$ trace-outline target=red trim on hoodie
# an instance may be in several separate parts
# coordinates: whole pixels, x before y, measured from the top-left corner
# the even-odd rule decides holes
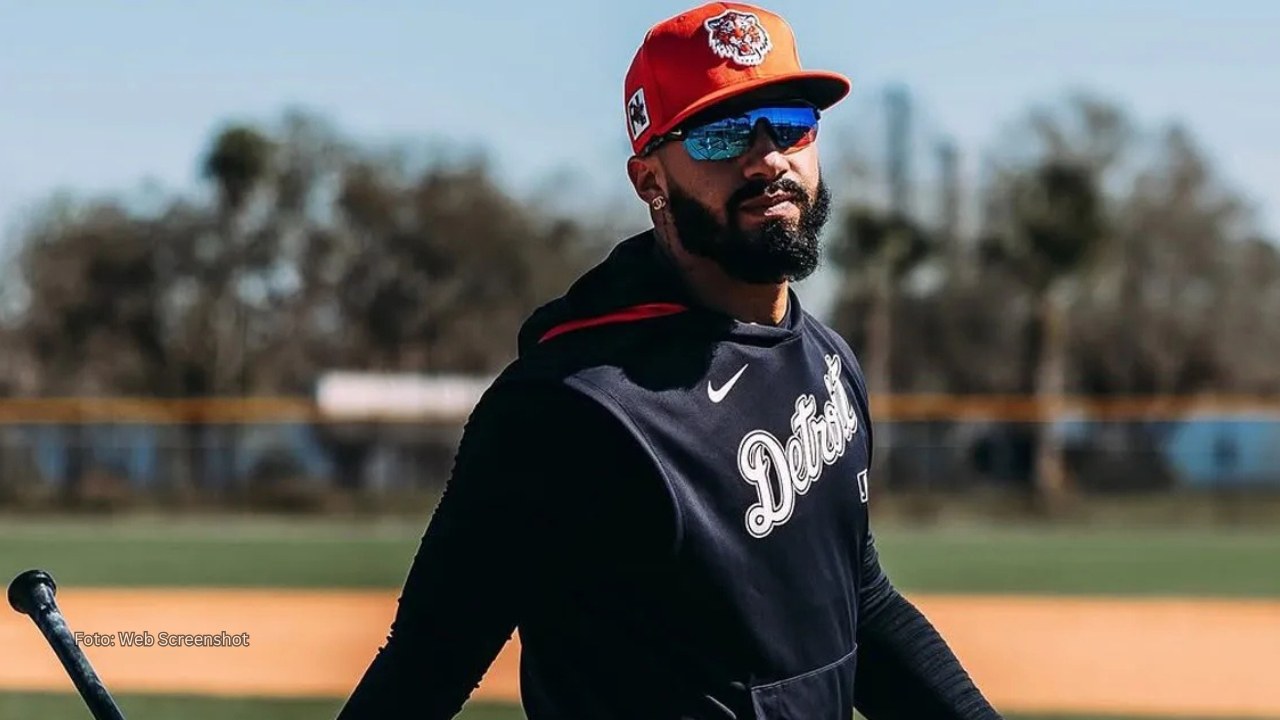
[[[672,315],[687,311],[687,306],[673,303],[650,303],[633,306],[600,316],[565,322],[550,329],[540,338],[539,343],[544,342],[562,334],[576,330],[603,325],[635,321]]]

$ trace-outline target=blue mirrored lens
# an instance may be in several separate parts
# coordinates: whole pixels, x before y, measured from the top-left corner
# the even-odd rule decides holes
[[[738,157],[750,149],[754,129],[761,120],[766,121],[778,146],[783,149],[793,146],[811,132],[818,125],[818,113],[814,108],[802,107],[774,107],[757,109],[721,119],[686,130],[684,145],[691,157],[700,160],[726,160]]]

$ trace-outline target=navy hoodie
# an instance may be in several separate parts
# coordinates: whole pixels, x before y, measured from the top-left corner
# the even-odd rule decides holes
[[[804,310],[793,292],[782,324],[747,324],[700,306],[690,297],[649,231],[625,241],[559,298],[536,311],[520,330],[519,355],[481,399],[467,425],[452,475],[411,567],[391,634],[339,718],[449,718],[458,711],[513,630],[519,630],[521,700],[529,720],[569,718],[722,719],[848,719],[856,707],[869,718],[998,718],[928,621],[894,590],[879,565],[867,520],[872,431],[863,376],[847,343]]]

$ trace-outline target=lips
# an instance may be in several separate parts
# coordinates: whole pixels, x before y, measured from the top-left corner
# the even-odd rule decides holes
[[[756,211],[765,210],[778,204],[785,202],[790,202],[795,203],[795,196],[790,193],[775,193],[777,194],[765,195],[740,204],[739,209],[745,211]]]

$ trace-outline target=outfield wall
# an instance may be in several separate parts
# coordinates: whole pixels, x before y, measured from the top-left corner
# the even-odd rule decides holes
[[[240,501],[281,488],[299,494],[336,489],[364,492],[437,491],[448,475],[468,411],[484,383],[476,382],[441,395],[441,402],[394,405],[310,400],[303,398],[254,398],[203,400],[99,399],[0,399],[0,505],[27,496],[91,486],[92,491],[109,494],[196,492],[208,498]],[[1030,488],[1036,432],[1047,421],[1065,446],[1067,466],[1077,488],[1085,492],[1161,493],[1167,491],[1280,491],[1280,408],[1252,399],[1067,399],[1054,404],[1051,415],[1031,397],[896,396],[873,398],[878,467],[872,482],[880,492],[962,492],[975,488]]]

